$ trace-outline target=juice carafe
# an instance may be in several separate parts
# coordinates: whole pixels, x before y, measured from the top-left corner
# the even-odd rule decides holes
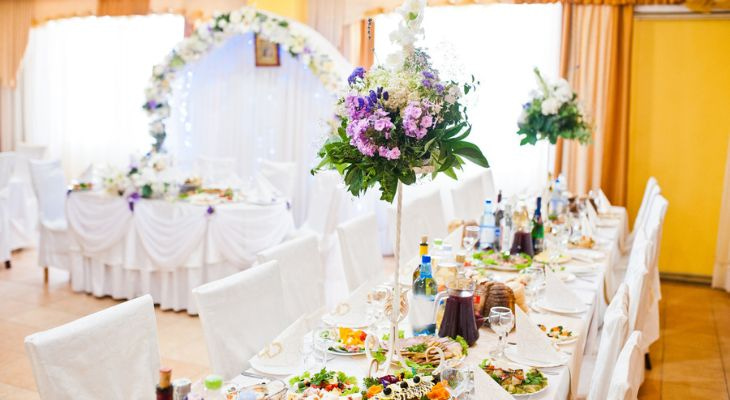
[[[474,313],[474,298],[475,284],[472,280],[465,278],[457,278],[448,282],[446,286],[446,291],[439,293],[435,300],[437,306],[441,299],[445,298],[445,305],[441,322],[439,327],[438,336],[455,338],[457,336],[462,336],[469,346],[475,343],[479,339],[479,334]]]

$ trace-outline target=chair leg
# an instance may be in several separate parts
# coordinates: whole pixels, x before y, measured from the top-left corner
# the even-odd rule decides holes
[[[10,260],[6,260],[5,263],[5,267],[6,269],[10,269],[12,266],[12,265]]]
[[[650,355],[649,353],[645,353],[645,369],[648,370],[652,370],[652,366],[651,362]]]
[[[44,277],[44,284],[48,284],[49,280],[49,274],[48,267],[44,267],[43,273]]]

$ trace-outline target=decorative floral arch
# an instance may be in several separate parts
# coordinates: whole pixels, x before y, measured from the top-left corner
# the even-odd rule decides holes
[[[162,63],[153,67],[153,74],[145,91],[146,101],[143,106],[150,118],[150,133],[155,140],[154,150],[159,152],[166,137],[164,120],[170,116],[169,100],[172,92],[172,83],[177,75],[185,66],[198,60],[235,35],[252,32],[271,42],[278,43],[282,49],[306,65],[328,90],[335,92],[342,88],[349,65],[331,44],[310,28],[288,19],[248,7],[244,7],[234,11],[217,14],[209,21],[200,25],[190,36],[181,41]]]

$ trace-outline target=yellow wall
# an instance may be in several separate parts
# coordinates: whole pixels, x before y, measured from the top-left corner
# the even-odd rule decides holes
[[[730,20],[690,19],[664,20],[639,18],[635,21],[632,58],[630,135],[629,142],[629,211],[633,218],[638,210],[647,178],[652,175],[656,177],[669,204],[659,262],[661,271],[665,272],[700,275],[711,275],[715,252],[724,168],[730,131]]]
[[[306,23],[307,17],[307,0],[253,0],[248,2],[249,4],[259,9],[268,11]]]

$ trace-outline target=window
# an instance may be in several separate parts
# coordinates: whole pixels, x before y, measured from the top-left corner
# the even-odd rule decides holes
[[[473,129],[470,140],[480,146],[491,163],[497,187],[509,194],[520,194],[545,184],[548,164],[553,161],[550,147],[543,142],[536,146],[520,147],[516,123],[523,103],[527,102],[529,92],[537,86],[531,69],[538,66],[547,77],[558,76],[561,26],[561,4],[530,5],[494,4],[488,5],[428,7],[424,21],[425,37],[419,45],[426,48],[443,79],[468,80],[472,73],[481,84],[475,96],[471,96],[468,113]],[[385,59],[392,47],[387,35],[397,27],[398,18],[393,14],[378,16],[375,23],[376,62]]]

